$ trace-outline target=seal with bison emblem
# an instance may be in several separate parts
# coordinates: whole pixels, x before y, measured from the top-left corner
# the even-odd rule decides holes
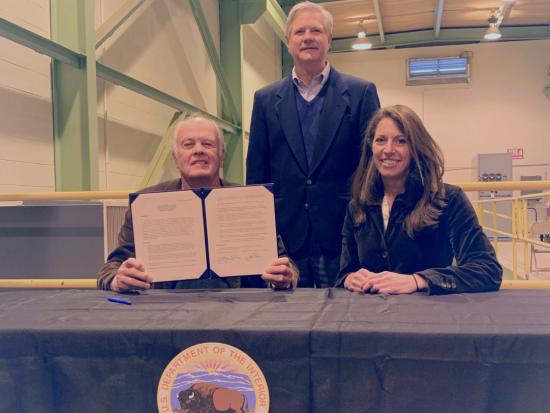
[[[269,413],[269,391],[264,375],[254,360],[245,353],[235,347],[221,343],[203,343],[195,345],[184,350],[174,357],[165,369],[160,379],[157,392],[157,405],[160,413]]]

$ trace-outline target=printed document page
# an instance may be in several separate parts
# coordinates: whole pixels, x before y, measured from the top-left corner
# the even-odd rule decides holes
[[[131,205],[136,253],[136,257],[143,262],[146,270],[153,278],[153,282],[199,278],[207,268],[202,208],[201,199],[191,191],[176,191],[174,192],[150,193],[140,194]]]
[[[277,248],[273,193],[261,185],[240,187],[226,187],[213,190],[205,199],[205,205],[207,220],[207,228],[211,270],[221,277],[261,274],[266,267],[277,258]]]

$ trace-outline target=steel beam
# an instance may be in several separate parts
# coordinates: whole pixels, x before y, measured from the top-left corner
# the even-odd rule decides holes
[[[237,133],[240,129],[240,127],[210,114],[201,109],[165,93],[133,78],[97,62],[96,64],[97,70],[97,76],[111,83],[118,85],[142,95],[150,98],[158,102],[183,112],[198,112],[202,114],[206,117],[212,120],[222,128],[232,133]]]
[[[229,91],[233,98],[236,106],[239,111],[239,116],[242,124],[242,88],[241,57],[242,33],[241,24],[242,22],[241,13],[245,10],[251,11],[242,4],[240,0],[235,1],[219,1],[219,7],[220,29],[220,55],[221,61],[226,73],[229,86]],[[227,180],[238,183],[244,183],[244,163],[243,132],[241,129],[238,133],[226,134],[225,138],[226,148],[224,166],[224,176]],[[222,102],[222,118],[230,117],[231,111],[226,102]]]
[[[266,0],[265,6],[266,8],[263,16],[265,20],[282,42],[286,44],[285,30],[286,24],[286,14],[277,2],[276,0]]]
[[[379,32],[379,40],[381,43],[385,43],[385,32],[384,32],[382,16],[380,4],[380,0],[373,0],[377,21]]]
[[[56,170],[56,189],[62,191],[88,189],[96,189],[98,184],[97,147],[96,102],[96,75],[111,83],[121,86],[182,112],[199,112],[210,119],[227,132],[241,138],[240,115],[237,124],[221,119],[185,102],[115,70],[96,62],[94,56],[95,45],[89,23],[82,25],[85,20],[83,13],[93,16],[89,9],[93,2],[75,2],[67,0],[52,0],[52,37],[61,43],[43,37],[8,21],[0,17],[0,36],[8,39],[52,58],[52,99],[54,110],[54,126]],[[242,154],[241,159],[236,168],[241,172],[236,175],[243,177]],[[80,14],[75,19],[74,14]],[[86,39],[81,38],[85,33]],[[83,11],[82,7],[88,8]],[[230,164],[228,160],[226,167]],[[86,54],[90,56],[88,60]]]
[[[116,12],[97,29],[95,37],[95,47],[96,49],[102,44],[143,4],[145,0],[127,0]]]
[[[294,63],[293,59],[289,53],[287,48],[285,44],[284,46],[281,50],[281,57],[282,63],[281,61],[282,69],[282,75],[283,77],[287,76],[291,74],[293,69]],[[332,44],[330,50],[332,51]]]
[[[183,112],[176,112],[173,116],[151,161],[139,187],[147,187],[159,182],[163,173],[166,160],[172,152],[172,138],[173,128],[177,121],[185,115]]]
[[[37,52],[51,57],[59,61],[79,69],[84,67],[86,59],[84,55],[76,52],[69,48],[59,44],[26,29],[4,19],[0,17],[0,36],[29,48]]]
[[[239,126],[210,114],[198,108],[128,76],[104,65],[96,63],[96,75],[112,83],[126,88],[160,103],[181,111],[192,112],[199,112],[215,122],[223,129],[231,133],[236,133],[240,130]],[[51,40],[43,37],[3,19],[0,17],[0,36],[32,49],[39,53],[47,56],[76,68],[84,68],[87,60],[85,55],[74,51]]]
[[[235,101],[231,92],[216,48],[209,29],[199,0],[189,0],[196,22],[200,32],[213,69],[215,73],[227,110],[230,119],[235,123],[241,123],[240,114]]]
[[[373,49],[396,48],[441,45],[460,44],[477,43],[481,42],[486,29],[484,28],[464,28],[460,29],[441,29],[439,38],[435,39],[433,30],[426,30],[403,33],[386,34],[386,40],[383,44],[378,36],[370,36],[369,39],[373,45]],[[500,41],[523,40],[537,40],[550,38],[550,26],[545,25],[543,26],[530,26],[502,27],[500,29],[503,36]],[[331,51],[335,53],[352,51],[351,44],[355,38],[342,38],[333,40]]]
[[[85,56],[85,66],[78,68],[56,59],[52,61],[52,93],[54,136],[55,182],[57,191],[85,190],[95,190],[99,188],[99,177],[96,96],[97,96],[94,37],[94,3],[86,1],[60,0],[51,0],[51,24],[52,40]]]
[[[441,28],[441,24],[444,7],[444,0],[436,0],[435,20],[434,25],[434,36],[436,39],[439,37]]]
[[[253,24],[261,17],[265,19],[267,23],[281,40],[285,42],[284,32],[286,21],[286,15],[279,5],[276,0],[233,0],[233,1],[219,1],[221,52],[221,62],[227,76],[231,96],[233,97],[242,123],[242,75],[241,71],[242,41],[242,24]],[[234,182],[244,182],[244,156],[243,142],[244,138],[243,131],[239,131],[239,133],[226,136],[226,152],[224,166],[225,178]],[[222,107],[222,117],[226,118],[231,113],[229,108],[225,103]]]
[[[266,0],[231,0],[237,8],[238,12],[238,16],[240,24],[252,24],[256,22],[262,15],[266,9]]]

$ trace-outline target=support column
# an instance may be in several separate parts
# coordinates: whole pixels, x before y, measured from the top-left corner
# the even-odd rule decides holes
[[[252,24],[262,16],[266,17],[266,21],[280,38],[284,39],[284,24],[286,20],[286,15],[275,0],[224,0],[219,2],[221,66],[224,70],[231,95],[238,114],[238,123],[242,126],[242,73],[241,69],[242,55],[242,24]],[[225,178],[231,181],[240,183],[244,183],[244,155],[243,151],[244,131],[242,130],[237,134],[226,134],[226,153],[224,167]],[[231,119],[231,109],[226,98],[222,102],[222,119]]]
[[[99,186],[98,157],[96,78],[94,14],[94,2],[85,0],[51,0],[51,24],[52,40],[86,56],[83,67],[75,68],[53,58],[51,67],[55,162],[56,191],[98,190]]]
[[[220,38],[220,53],[221,65],[224,69],[230,94],[234,103],[238,118],[236,122],[242,126],[242,102],[241,57],[242,53],[241,24],[240,11],[242,3],[238,0],[225,0],[219,2]],[[236,134],[225,133],[226,152],[224,164],[224,178],[232,182],[239,183],[244,183],[244,156],[243,149],[244,133],[242,129]],[[232,115],[232,110],[226,99],[222,99],[222,110],[221,117],[224,119],[231,119]]]

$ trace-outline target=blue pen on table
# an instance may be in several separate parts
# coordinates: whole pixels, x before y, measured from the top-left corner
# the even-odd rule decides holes
[[[133,303],[129,300],[113,297],[108,297],[107,300],[111,302],[116,303],[128,305],[130,305]]]

